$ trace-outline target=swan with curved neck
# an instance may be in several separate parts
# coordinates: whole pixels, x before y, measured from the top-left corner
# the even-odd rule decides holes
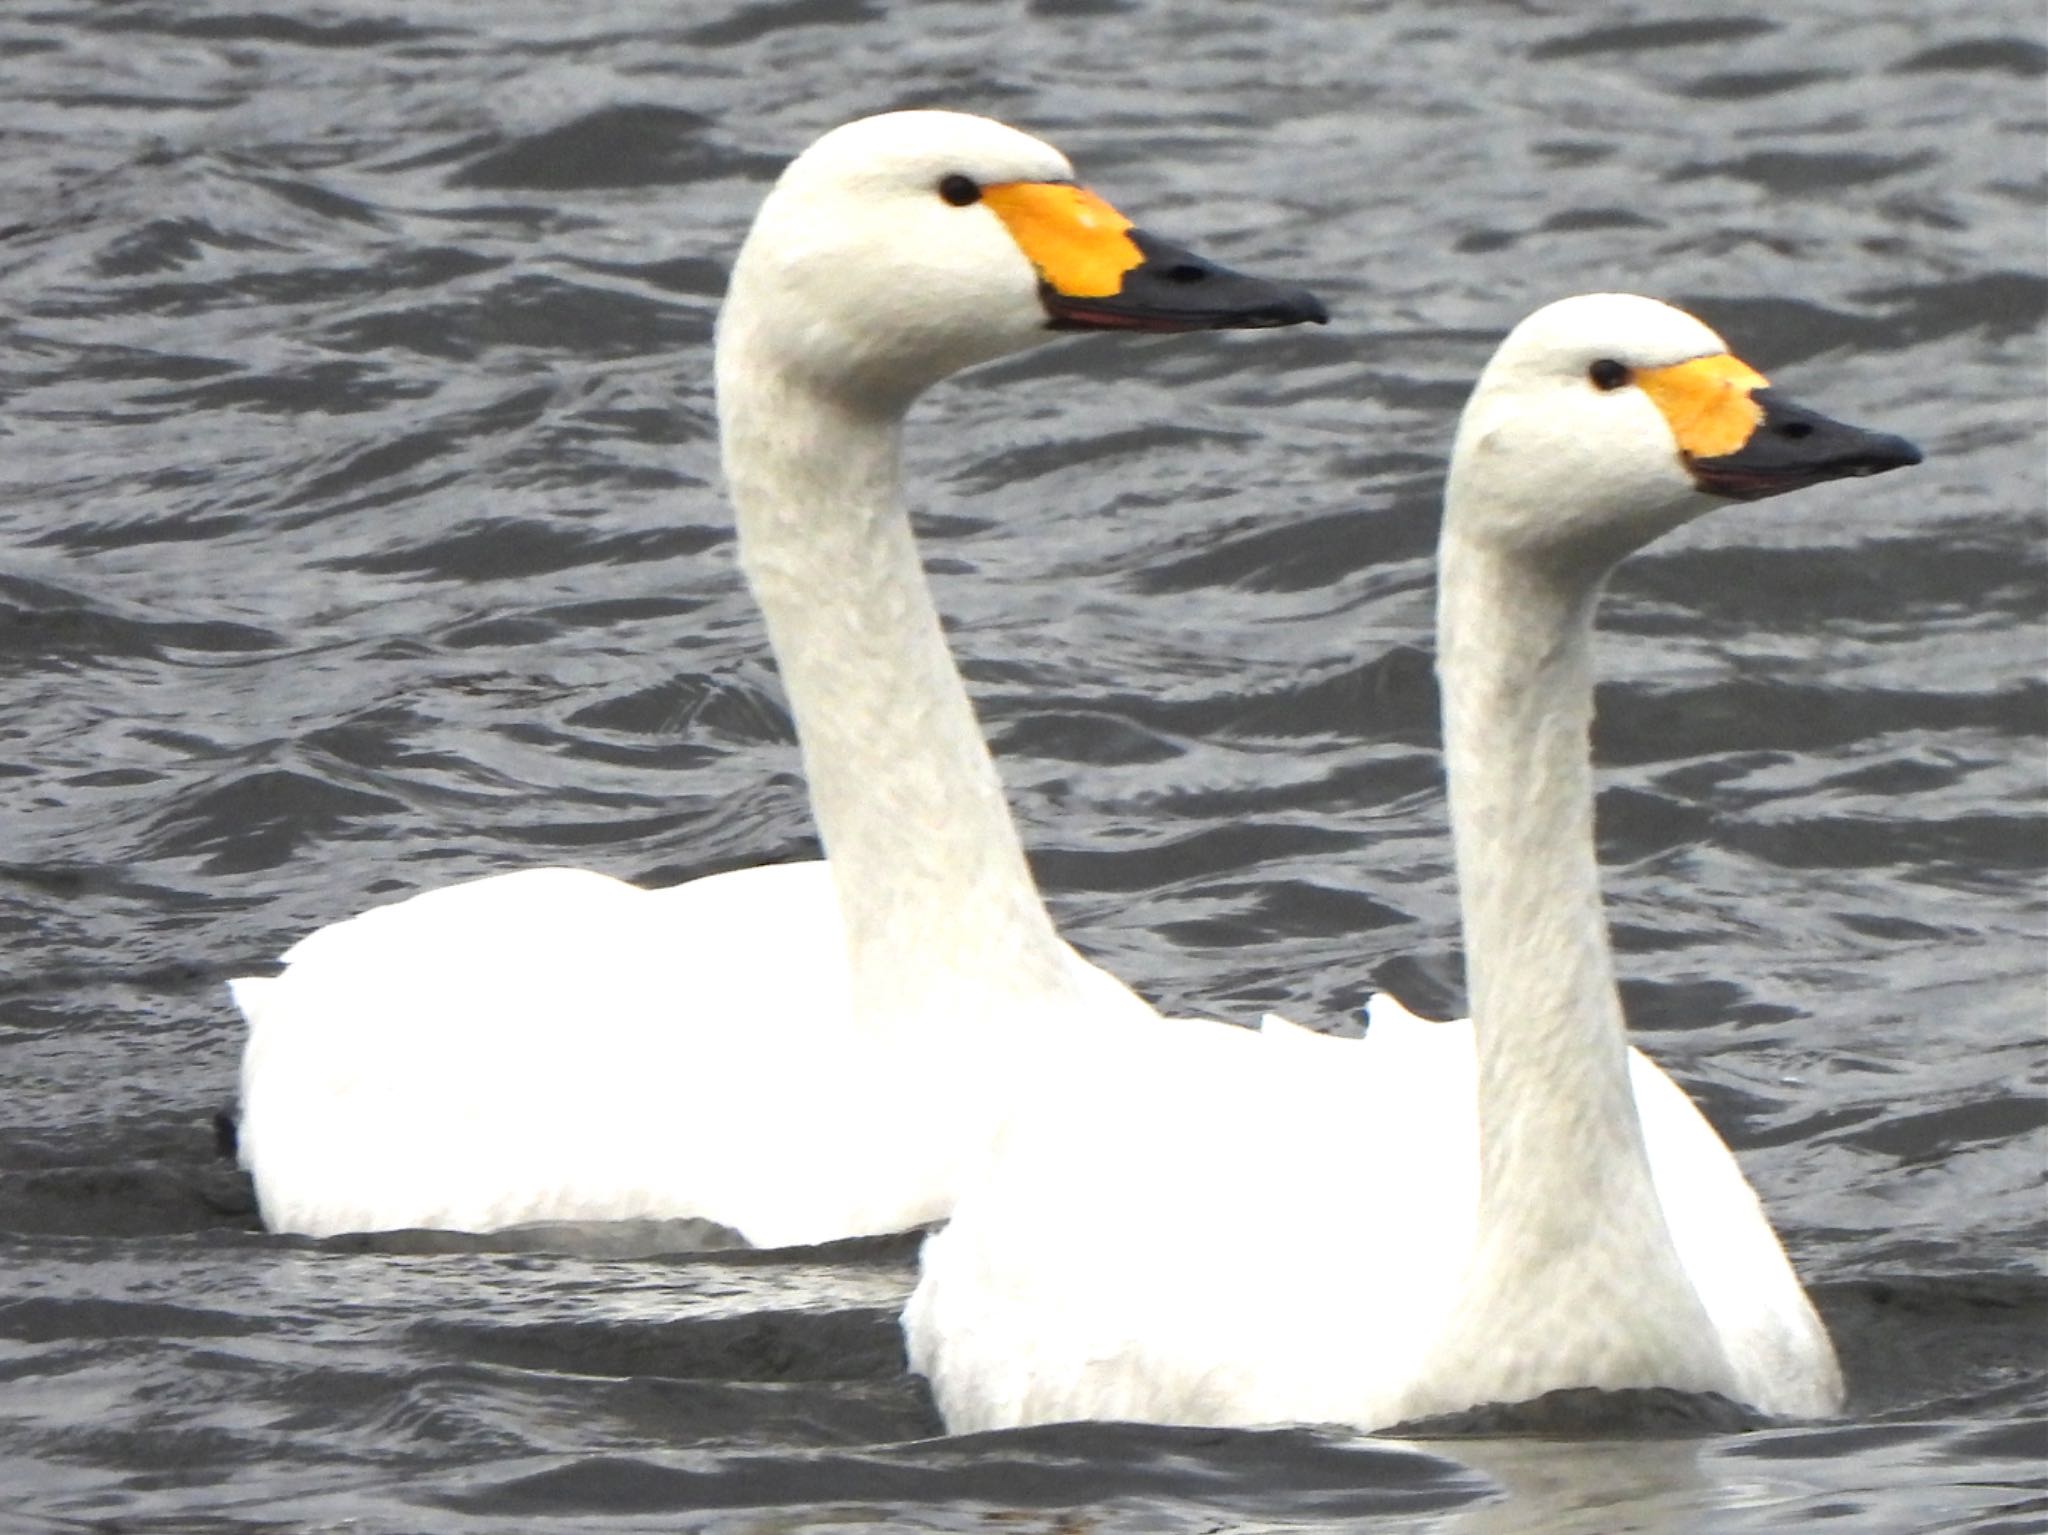
[[[904,111],[829,132],[789,166],[766,198],[736,263],[715,346],[721,439],[746,576],[762,609],[790,699],[827,862],[747,869],[652,892],[585,870],[526,870],[431,892],[321,929],[292,948],[282,975],[231,983],[248,1023],[238,1140],[269,1227],[310,1234],[420,1227],[482,1231],[535,1222],[706,1220],[766,1246],[905,1228],[943,1215],[990,1116],[983,1094],[1018,1038],[1150,1016],[1145,1003],[1061,942],[1035,888],[965,688],[946,647],[899,494],[900,427],[915,397],[948,374],[1074,330],[1180,331],[1278,326],[1326,318],[1311,295],[1225,270],[1133,227],[1045,143],[982,117]]]
[[[1693,317],[1643,298],[1594,294],[1545,307],[1503,341],[1463,414],[1453,453],[1440,551],[1439,646],[1447,771],[1473,1015],[1470,1024],[1426,1024],[1381,1001],[1362,1042],[1318,1038],[1270,1021],[1262,1035],[1186,1026],[1098,1072],[1097,1101],[1018,1110],[991,1163],[925,1250],[922,1279],[905,1317],[910,1349],[954,1431],[1084,1416],[1191,1422],[1345,1421],[1366,1428],[1573,1387],[1664,1387],[1721,1394],[1768,1414],[1818,1415],[1840,1405],[1841,1381],[1830,1341],[1732,1156],[1681,1091],[1628,1045],[1599,891],[1589,754],[1594,610],[1607,573],[1623,555],[1718,504],[1918,462],[1909,443],[1842,426],[1786,402]]]

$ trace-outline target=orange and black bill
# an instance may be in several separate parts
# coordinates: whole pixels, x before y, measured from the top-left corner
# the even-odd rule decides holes
[[[1306,322],[1327,323],[1324,304],[1303,289],[1239,273],[1142,232],[1097,193],[1069,183],[1019,182],[985,187],[981,194],[1035,268],[1051,329],[1111,329],[1158,332],[1287,326]]]
[[[1739,445],[1713,456],[1688,455],[1688,466],[1698,487],[1714,495],[1745,501],[1761,499],[1830,480],[1872,475],[1920,463],[1923,455],[1914,444],[1898,436],[1873,432],[1841,423],[1783,398],[1772,388],[1758,388],[1747,394],[1757,411],[1754,424]]]
[[[1327,308],[1309,291],[1241,273],[1132,227],[1126,235],[1142,259],[1123,273],[1117,291],[1106,295],[1069,295],[1042,281],[1041,294],[1053,329],[1119,329],[1152,332],[1176,332],[1209,329],[1282,327],[1307,322],[1328,323]]]

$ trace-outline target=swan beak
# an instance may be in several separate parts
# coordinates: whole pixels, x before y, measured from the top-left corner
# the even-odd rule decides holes
[[[1873,475],[1922,462],[1921,450],[1900,436],[1874,432],[1842,423],[1783,398],[1774,389],[1763,388],[1749,395],[1758,410],[1757,423],[1744,442],[1733,450],[1709,457],[1688,455],[1688,464],[1697,487],[1712,494],[1736,500],[1757,500],[1834,479]]]
[[[983,198],[1031,262],[1040,279],[1040,294],[1052,329],[1168,332],[1328,323],[1325,305],[1304,289],[1238,273],[1139,230],[1110,204],[1085,188],[1053,183],[1010,183],[983,188]]]
[[[1719,353],[1664,367],[1637,371],[1633,380],[1661,411],[1698,489],[1731,499],[1756,500],[1833,479],[1870,475],[1921,462],[1920,450],[1904,439],[1848,426],[1786,400],[1756,370],[1732,355]]]
[[[1268,328],[1329,321],[1326,307],[1308,290],[1244,274],[1134,228],[1127,233],[1142,260],[1124,272],[1118,290],[1106,296],[1069,295],[1043,283],[1041,293],[1053,329],[1122,329],[1157,332],[1239,328]]]

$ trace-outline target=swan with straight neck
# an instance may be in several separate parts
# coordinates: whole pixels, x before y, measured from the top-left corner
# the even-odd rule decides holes
[[[715,1239],[783,1246],[899,1229],[943,1217],[989,1129],[1009,1057],[1151,1013],[1135,995],[1060,941],[1035,889],[969,700],[944,641],[899,496],[901,420],[919,392],[950,373],[1075,330],[1182,331],[1280,326],[1326,318],[1309,294],[1230,271],[1136,229],[1042,141],[981,117],[902,111],[837,128],[792,162],[767,196],[737,261],[717,331],[716,368],[721,437],[746,576],[763,609],[793,710],[828,862],[749,868],[654,892],[581,869],[528,869],[429,892],[319,930],[289,950],[282,975],[231,983],[249,1027],[238,1138],[267,1226],[314,1235],[413,1227],[482,1231],[533,1223],[646,1220],[708,1224]]]
[[[1271,1020],[1261,1033],[1157,1022],[1151,1045],[1105,1062],[1077,1101],[1019,1105],[992,1161],[927,1247],[905,1324],[910,1353],[955,1432],[1087,1416],[1205,1424],[1340,1420],[1366,1429],[1574,1388],[1711,1391],[1764,1414],[1815,1417],[1841,1405],[1841,1378],[1830,1340],[1731,1154],[1676,1084],[1628,1046],[1600,894],[1590,758],[1594,612],[1606,574],[1623,555],[1728,499],[1749,499],[1918,462],[1910,443],[1838,424],[1786,402],[1696,319],[1646,298],[1595,294],[1548,305],[1510,333],[1478,381],[1454,442],[1440,550],[1439,635],[1447,775],[1473,1016],[1469,1024],[1428,1024],[1377,998],[1364,1040],[1325,1039]]]

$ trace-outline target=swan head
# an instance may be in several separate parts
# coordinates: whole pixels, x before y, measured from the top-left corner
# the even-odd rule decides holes
[[[1874,474],[1920,462],[1920,451],[1904,439],[1839,423],[1784,398],[1698,319],[1669,305],[1634,295],[1598,294],[1564,299],[1538,310],[1509,333],[1483,372],[1461,419],[1446,500],[1446,534],[1496,545],[1548,563],[1601,570],[1653,539],[1727,500],[1757,500],[1832,479]]]
[[[863,119],[826,133],[791,163],[768,194],[738,257],[720,327],[721,364],[734,355],[845,395],[855,403],[894,408],[952,371],[1029,347],[1058,331],[1086,329],[1161,331],[1278,326],[1327,319],[1323,306],[1307,292],[1232,272],[1139,231],[1107,202],[1077,183],[1069,160],[1035,137],[985,118],[945,111],[901,111]]]

